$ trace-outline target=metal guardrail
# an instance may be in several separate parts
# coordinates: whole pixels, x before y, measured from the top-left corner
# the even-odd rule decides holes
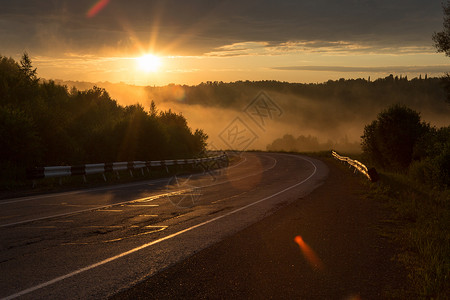
[[[27,170],[27,175],[28,179],[38,179],[54,177],[62,177],[78,175],[86,176],[92,174],[103,174],[103,178],[106,180],[105,173],[112,172],[124,171],[128,170],[132,176],[133,175],[132,171],[136,170],[140,170],[143,172],[144,168],[159,167],[164,167],[168,172],[168,166],[187,165],[201,165],[210,162],[228,161],[228,157],[224,152],[223,154],[211,157],[192,159],[165,160],[155,161],[140,161],[122,162],[106,163],[88,164],[72,166],[60,166],[38,167],[32,168]]]
[[[354,167],[355,172],[358,171],[368,178],[370,181],[374,182],[378,181],[379,177],[377,172],[375,168],[368,168],[363,164],[357,160],[354,160],[348,157],[342,156],[337,153],[338,152],[332,151],[331,151],[333,157],[341,161],[348,163],[349,165]]]

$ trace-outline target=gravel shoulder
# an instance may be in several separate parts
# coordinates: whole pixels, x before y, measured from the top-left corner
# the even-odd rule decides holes
[[[374,299],[401,298],[407,288],[408,279],[406,270],[394,259],[400,249],[382,234],[384,227],[390,225],[383,222],[389,214],[380,203],[365,197],[367,186],[362,183],[361,177],[355,175],[347,168],[332,160],[324,159],[330,170],[329,176],[323,185],[307,196],[299,199],[258,222],[212,246],[197,253],[185,260],[168,268],[127,290],[115,295],[112,299],[178,299],[182,298],[195,299],[263,298],[316,299]],[[298,244],[294,241],[297,236],[301,237]]]

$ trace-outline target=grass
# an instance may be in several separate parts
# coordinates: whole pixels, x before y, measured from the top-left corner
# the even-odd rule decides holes
[[[381,179],[377,184],[370,184],[368,196],[385,204],[391,213],[389,229],[384,229],[384,234],[388,235],[401,246],[402,251],[397,258],[407,268],[411,282],[411,291],[417,299],[448,299],[450,291],[450,190],[433,190],[414,182],[405,175],[386,173],[381,173]]]
[[[398,294],[391,295],[395,298],[436,299],[449,299],[450,291],[450,190],[438,190],[414,181],[406,175],[392,173],[380,172],[380,180],[376,183],[371,183],[366,180],[362,181],[368,186],[367,197],[382,203],[387,209],[389,216],[383,221],[385,225],[381,230],[380,234],[393,240],[401,248],[401,252],[396,259],[403,264],[409,273],[410,287],[409,291],[402,291]],[[353,159],[362,159],[361,155],[349,155]]]

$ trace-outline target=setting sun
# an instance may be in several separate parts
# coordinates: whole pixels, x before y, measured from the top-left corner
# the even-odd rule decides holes
[[[158,70],[161,65],[161,59],[155,55],[149,54],[137,58],[136,60],[139,68],[140,69],[146,72],[154,72]]]

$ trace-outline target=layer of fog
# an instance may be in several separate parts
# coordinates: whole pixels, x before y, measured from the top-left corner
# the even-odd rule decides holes
[[[201,128],[209,137],[209,147],[213,149],[224,149],[233,148],[241,150],[247,149],[262,150],[268,149],[281,150],[273,147],[272,143],[278,139],[278,144],[282,144],[280,139],[287,135],[291,135],[294,140],[303,141],[309,136],[317,140],[320,146],[316,150],[306,146],[302,150],[291,146],[292,150],[308,151],[319,150],[330,145],[337,150],[349,152],[360,152],[360,141],[365,126],[375,119],[380,111],[386,108],[386,102],[367,101],[362,108],[360,101],[353,106],[351,100],[344,103],[336,102],[314,100],[287,92],[270,90],[266,92],[272,102],[280,111],[264,118],[264,126],[254,120],[259,117],[252,116],[246,109],[259,94],[262,89],[250,88],[231,99],[229,105],[219,104],[214,93],[207,95],[208,99],[202,99],[201,104],[186,98],[186,91],[189,87],[174,85],[163,87],[150,87],[132,86],[124,84],[99,83],[95,85],[105,88],[120,105],[129,105],[139,103],[148,108],[153,100],[159,110],[170,110],[183,114],[192,129]],[[443,101],[437,108],[435,104],[427,106],[426,100],[419,103],[403,103],[420,112],[423,120],[437,126],[449,126],[450,106]],[[69,86],[75,86],[79,89],[91,88],[95,84],[75,82],[63,82]],[[240,140],[229,136],[232,132],[243,134]],[[284,141],[291,140],[291,136],[287,136]],[[289,145],[283,149],[289,151]],[[356,98],[359,91],[355,92]]]

